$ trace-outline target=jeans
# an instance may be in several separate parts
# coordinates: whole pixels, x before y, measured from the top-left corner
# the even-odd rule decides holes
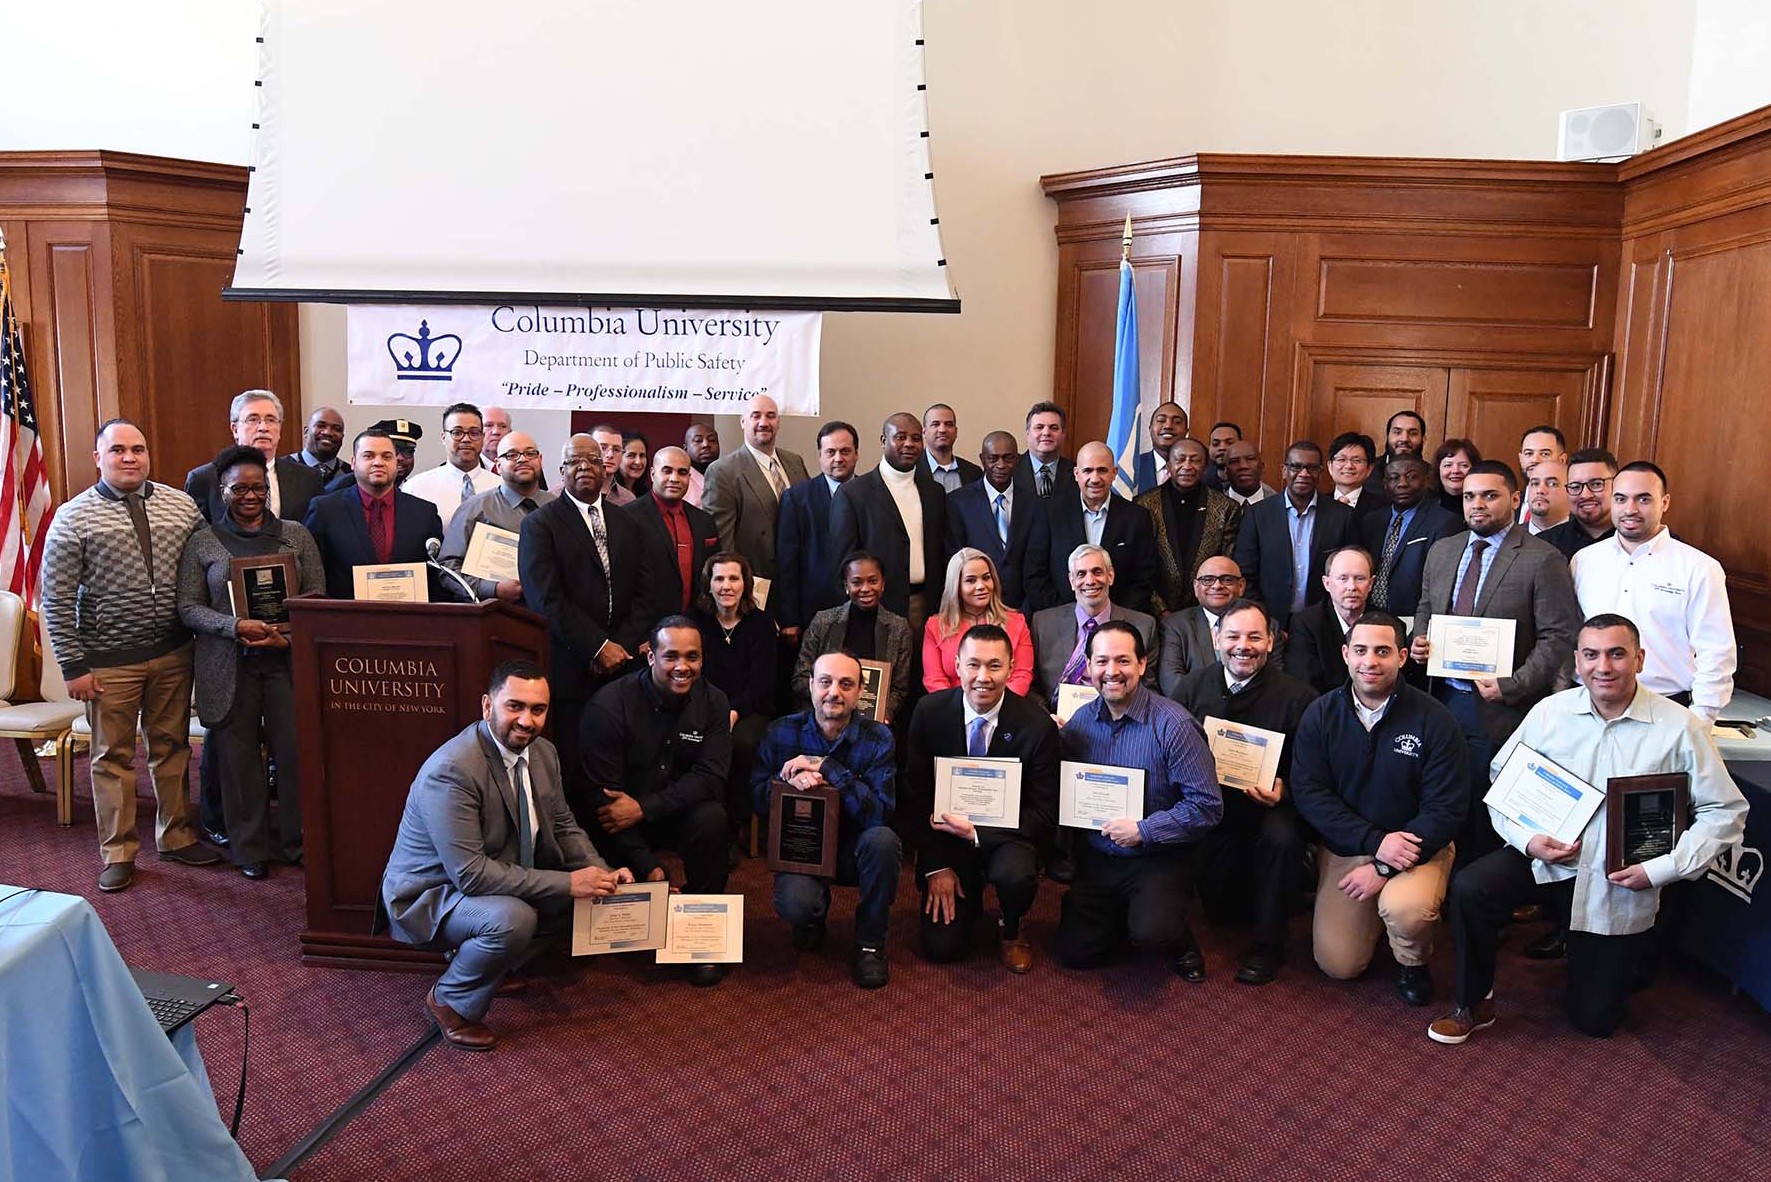
[[[835,885],[857,885],[859,889],[855,926],[855,943],[859,946],[883,951],[887,941],[890,909],[896,897],[901,859],[901,843],[895,831],[882,824],[861,832],[851,841],[844,841],[839,850]],[[777,873],[775,884],[775,907],[777,914],[795,928],[823,926],[828,914],[831,882],[808,875]]]

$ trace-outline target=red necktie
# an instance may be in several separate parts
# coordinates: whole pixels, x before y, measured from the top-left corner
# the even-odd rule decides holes
[[[391,506],[386,500],[378,498],[371,501],[371,536],[379,564],[386,564],[392,562],[394,534]]]

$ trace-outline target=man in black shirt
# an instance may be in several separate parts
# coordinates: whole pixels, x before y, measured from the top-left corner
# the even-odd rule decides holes
[[[1614,455],[1602,447],[1577,450],[1569,458],[1566,487],[1570,500],[1570,517],[1537,535],[1570,559],[1581,550],[1614,534],[1611,516],[1612,484],[1619,468]]]
[[[589,833],[611,866],[630,868],[637,880],[662,881],[667,877],[654,852],[656,846],[675,846],[683,860],[687,894],[724,893],[727,875],[727,817],[723,801],[731,756],[730,712],[726,695],[702,679],[702,636],[691,619],[673,614],[652,629],[646,667],[608,683],[593,697],[582,718],[582,747],[585,772],[598,806]],[[716,985],[725,975],[722,964],[698,964],[689,967],[689,980],[696,985]]]
[[[1273,981],[1283,960],[1286,918],[1304,888],[1305,827],[1286,791],[1291,759],[1291,736],[1317,694],[1308,684],[1268,666],[1276,635],[1265,608],[1250,599],[1237,599],[1219,616],[1215,630],[1219,660],[1189,673],[1173,695],[1203,725],[1207,716],[1285,734],[1275,780],[1270,791],[1223,789],[1224,820],[1199,841],[1198,887],[1207,916],[1214,922],[1253,921],[1253,942],[1235,978],[1242,984],[1263,985]]]

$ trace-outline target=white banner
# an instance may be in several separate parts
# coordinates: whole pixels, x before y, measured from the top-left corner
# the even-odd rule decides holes
[[[462,401],[511,409],[585,410],[735,413],[755,394],[771,395],[784,415],[817,415],[821,313],[512,306],[404,306],[358,305],[348,311],[348,399],[352,404],[442,406]]]

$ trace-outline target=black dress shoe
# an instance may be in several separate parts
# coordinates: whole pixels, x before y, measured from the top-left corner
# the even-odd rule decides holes
[[[1558,926],[1539,939],[1523,948],[1523,954],[1526,958],[1536,960],[1553,960],[1565,957],[1566,951],[1565,931]]]
[[[1279,958],[1263,951],[1253,951],[1245,959],[1235,974],[1235,979],[1238,983],[1254,986],[1266,985],[1275,980],[1281,963]]]
[[[690,985],[699,988],[717,986],[724,978],[726,971],[725,965],[718,963],[705,963],[688,966],[686,977]]]
[[[1177,956],[1172,964],[1173,971],[1185,981],[1191,984],[1203,983],[1206,978],[1206,965],[1203,955],[1196,947],[1186,951]]]
[[[1047,861],[1045,869],[1047,877],[1056,883],[1069,884],[1075,879],[1075,860],[1068,853],[1059,852],[1053,854]]]
[[[1425,964],[1415,966],[1399,966],[1396,981],[1396,990],[1399,997],[1409,1006],[1424,1007],[1431,1003],[1433,995],[1433,986],[1430,970]]]
[[[260,880],[268,878],[270,873],[268,863],[263,861],[256,861],[242,864],[240,870],[243,876],[249,879]]]
[[[226,833],[212,829],[207,826],[201,826],[199,831],[204,839],[210,844],[220,848],[226,848],[229,844],[229,839]]]

